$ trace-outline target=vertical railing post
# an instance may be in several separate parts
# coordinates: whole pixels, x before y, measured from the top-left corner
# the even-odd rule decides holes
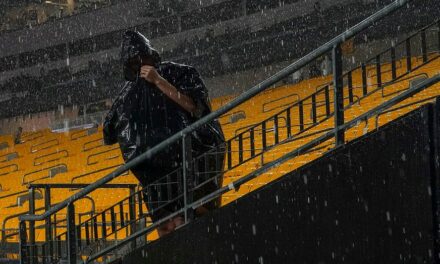
[[[362,73],[362,84],[363,96],[366,96],[368,93],[368,88],[367,71],[367,67],[365,63],[362,63],[361,67]]]
[[[382,77],[381,73],[382,75],[381,68],[381,55],[377,55],[376,58],[376,76],[377,88],[382,87]]]
[[[111,226],[112,232],[116,234],[116,228],[117,230],[116,221],[116,216],[115,211],[113,205],[110,209]],[[92,232],[90,232],[93,233],[93,226],[91,222],[91,227],[90,227]],[[92,238],[92,234],[90,236],[90,238]],[[148,193],[151,193],[149,190]],[[151,195],[148,196],[151,197]],[[149,184],[148,186],[150,186]]]
[[[328,84],[325,88],[325,103],[326,113],[326,117],[329,117],[331,113],[329,112],[331,112],[330,99],[330,93]]]
[[[311,108],[311,112],[312,122],[314,126],[317,122],[317,111],[316,98],[316,94],[312,94],[311,98],[312,100]]]
[[[428,60],[427,47],[426,36],[426,32],[427,31],[423,30],[421,32],[421,45],[422,53],[423,63],[426,63]]]
[[[58,259],[61,257],[59,245],[59,241],[56,239],[58,238],[57,233],[57,226],[58,222],[57,218],[57,214],[54,214],[53,217],[52,230],[54,245],[54,253],[53,258]]]
[[[42,262],[43,264],[50,263],[46,258],[47,254],[46,256],[47,251],[46,253],[47,242],[41,244],[41,250]]]
[[[333,48],[332,54],[333,72],[334,96],[334,101],[335,123],[335,130],[336,146],[342,145],[345,141],[344,136],[344,131],[340,131],[339,127],[344,124],[344,106],[343,85],[342,52],[340,43]]]
[[[82,232],[81,234],[82,227],[81,222],[78,218],[78,223],[79,223],[76,227],[76,234],[77,248],[78,252],[81,252],[82,248]]]
[[[29,253],[30,263],[35,263],[36,259],[35,242],[35,221],[29,221]],[[30,186],[29,193],[29,215],[34,215],[35,213],[35,188],[31,187]]]
[[[254,128],[251,128],[250,131],[250,138],[249,136],[250,142],[250,153],[251,157],[254,157],[255,155],[255,137]]]
[[[6,231],[7,230],[3,229],[1,231],[1,242],[4,242],[6,239]]]
[[[407,72],[410,72],[412,69],[412,59],[411,44],[411,40],[412,39],[408,38],[405,43],[406,43],[405,48],[406,46],[406,54],[407,68]]]
[[[106,241],[107,235],[107,227],[106,220],[107,222],[106,215],[106,211],[103,211],[101,214],[101,236],[103,241]],[[81,223],[81,221],[78,222]]]
[[[76,236],[75,215],[75,210],[74,205],[75,204],[71,203],[68,205],[67,212],[67,242],[66,240],[67,246],[67,259],[69,264],[76,264],[77,260],[77,245]]]
[[[246,16],[247,14],[247,0],[243,0],[241,1],[242,5],[242,12],[243,16]]]
[[[437,22],[437,29],[438,27],[437,34],[437,51],[440,52],[440,20],[438,21]]]
[[[437,34],[437,49],[439,53],[440,51],[440,19],[437,23],[437,29],[438,27]]]
[[[397,77],[397,73],[396,60],[396,50],[393,42],[393,46],[391,48],[390,52],[391,60],[392,74],[392,78],[393,82]]]
[[[274,136],[275,144],[278,144],[279,142],[279,119],[278,115],[275,115],[274,118]]]
[[[266,150],[267,146],[267,139],[266,130],[267,132],[266,125],[266,121],[264,121],[261,123],[262,139],[262,143],[263,153]]]
[[[241,132],[238,136],[238,142],[239,140],[238,144],[239,164],[243,163],[243,135]]]
[[[120,224],[120,228],[124,228],[125,227],[125,223],[124,210],[123,202],[119,202],[119,212]],[[95,216],[95,222],[96,230],[97,228],[97,224],[98,220]],[[99,239],[97,231],[95,231],[97,241]]]
[[[20,243],[19,241],[20,259],[20,264],[27,264],[30,262],[29,259],[29,253],[27,241],[27,229],[26,222],[24,221],[20,221],[19,226],[19,235]]]
[[[192,168],[191,164],[192,158],[192,144],[190,135],[184,135],[182,138],[182,157],[183,163],[182,161],[183,175],[183,184],[184,206],[184,219],[186,224],[188,221],[193,219],[194,211],[188,208],[188,204],[192,203],[192,194],[191,190],[193,186],[192,175]]]
[[[64,258],[63,257],[63,247],[61,235],[57,236],[56,235],[57,251],[57,255],[58,259]]]
[[[433,238],[435,244],[434,248],[434,252],[433,256],[436,256],[434,263],[440,263],[440,231],[439,227],[440,219],[440,201],[439,199],[440,195],[440,191],[438,187],[439,183],[439,179],[438,177],[440,170],[440,165],[438,161],[438,158],[440,154],[440,136],[438,133],[440,126],[440,97],[437,97],[433,106],[431,110],[432,115],[431,122],[433,123],[430,127],[430,137],[432,137],[432,143],[430,144],[431,160],[431,164],[432,175],[434,175],[431,180],[431,185],[436,190],[433,194],[432,200],[436,201],[433,205],[434,216],[433,226],[436,227]],[[439,24],[440,27],[440,21]]]
[[[91,222],[90,226],[91,230],[91,239],[93,239],[93,242],[97,242],[99,239],[98,234],[97,219],[95,215],[92,219],[91,217]]]
[[[301,132],[305,129],[304,124],[304,111],[303,102],[301,101],[299,101],[298,104],[299,123],[299,132]]]
[[[136,195],[135,191],[135,187],[131,186],[129,188],[129,211],[130,231],[132,235],[136,230],[136,208],[135,195]],[[132,249],[135,249],[136,247],[136,239],[134,239],[132,243]]]
[[[46,240],[45,238],[48,247],[47,254],[48,254],[47,259],[48,263],[50,263],[53,256],[53,248],[52,233],[52,229],[51,216],[50,216],[45,219],[45,232]],[[44,200],[45,198],[45,211],[48,211],[51,207],[51,194],[50,187],[46,186],[45,191]]]
[[[137,194],[137,199],[138,213],[138,217],[141,218],[139,219],[144,218],[143,213],[143,207],[142,209],[143,204],[142,193],[143,193],[142,191],[138,191]]]
[[[351,105],[354,101],[353,90],[353,82],[352,71],[350,71],[347,76],[348,80],[347,78],[348,83],[347,86],[348,84],[349,101]]]
[[[291,136],[291,110],[292,108],[290,107],[286,109],[286,124],[287,134],[287,138],[290,138]]]
[[[84,225],[85,233],[85,244],[86,246],[90,245],[91,242],[90,235],[89,221],[86,221]]]
[[[233,141],[229,140],[227,142],[227,161],[228,169],[231,169],[232,167],[232,142]]]

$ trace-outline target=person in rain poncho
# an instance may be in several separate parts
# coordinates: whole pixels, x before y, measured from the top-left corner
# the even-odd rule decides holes
[[[109,145],[119,143],[124,160],[128,162],[186,127],[198,119],[210,113],[211,109],[207,90],[198,72],[193,67],[171,62],[162,62],[159,54],[150,44],[149,40],[139,32],[133,31],[127,31],[123,36],[121,55],[126,82],[106,117],[103,130],[105,144]],[[153,222],[165,217],[182,207],[181,174],[176,174],[176,169],[182,165],[182,146],[181,141],[165,149],[131,170],[144,188],[143,197]],[[191,135],[191,151],[193,159],[208,151],[215,154],[206,156],[202,162],[205,165],[197,167],[194,182],[204,182],[203,186],[194,193],[194,199],[200,198],[220,187],[222,183],[221,177],[209,178],[213,171],[217,177],[223,169],[224,153],[224,136],[218,121],[213,121],[208,123]],[[158,231],[160,236],[167,234],[183,223],[183,216],[177,216],[159,227]],[[196,215],[218,207],[220,198],[196,209]],[[165,175],[171,175],[165,183],[163,181]]]

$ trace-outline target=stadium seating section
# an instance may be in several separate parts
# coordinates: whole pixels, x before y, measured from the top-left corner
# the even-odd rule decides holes
[[[101,127],[84,130],[71,131],[66,133],[56,133],[46,130],[23,133],[22,144],[14,145],[12,135],[0,136],[0,221],[7,234],[18,228],[18,217],[11,217],[28,211],[28,183],[92,183],[110,172],[123,163],[118,145],[108,146],[103,145]],[[232,138],[243,129],[266,119],[303,98],[308,96],[331,81],[331,76],[306,80],[296,84],[275,87],[253,98],[219,119],[227,139]],[[349,121],[395,96],[421,79],[440,73],[440,60],[435,53],[429,56],[431,61],[419,68],[407,73],[406,60],[399,61],[397,71],[404,76],[367,96],[363,97],[361,92],[362,80],[360,71],[353,71],[353,95],[358,99],[345,110],[345,120]],[[227,185],[252,171],[314,139],[329,129],[334,128],[334,118],[331,117],[303,132],[293,141],[280,142],[263,154],[225,173],[223,185]],[[235,190],[223,195],[221,204],[225,205],[256,189],[313,160],[318,158],[334,146],[334,140],[324,143],[305,154],[283,163]],[[440,86],[436,85],[397,105],[390,111],[361,123],[346,132],[346,141],[351,141],[401,116],[440,95]],[[90,199],[83,199],[78,202],[76,213],[85,215],[93,209],[98,213],[128,196],[128,189],[101,189],[92,193],[90,197],[94,202],[93,207]],[[79,190],[69,189],[53,189],[51,195],[53,204],[68,198]],[[136,178],[129,173],[116,179],[112,183],[138,184]],[[232,96],[212,99],[213,109],[217,109],[233,98]],[[376,65],[372,65],[368,73],[368,85],[374,88],[376,79],[375,70]],[[391,78],[390,64],[383,64],[381,68],[384,83]],[[44,207],[44,192],[36,192],[36,209]],[[312,117],[310,105],[304,105],[304,123],[311,122]],[[255,148],[262,148],[260,130],[255,139]],[[250,145],[245,141],[243,148],[243,155],[247,156]],[[421,65],[421,58],[414,57],[412,61],[413,66]],[[287,129],[281,129],[278,136],[287,139]],[[268,133],[266,141],[271,142],[275,141],[273,133]],[[44,232],[37,232],[36,241],[44,239]],[[316,115],[320,116],[325,109],[319,106]],[[7,241],[17,241],[17,236],[11,236]],[[292,119],[293,125],[298,118],[296,114]],[[317,97],[318,106],[323,99]],[[237,159],[237,155],[232,154],[231,159]],[[330,102],[334,97],[330,92]],[[157,234],[152,234],[151,239],[155,238]]]

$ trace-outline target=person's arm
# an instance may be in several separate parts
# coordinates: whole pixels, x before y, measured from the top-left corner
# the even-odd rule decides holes
[[[194,102],[191,98],[186,95],[179,92],[176,87],[171,84],[165,79],[157,73],[156,69],[152,66],[142,66],[140,76],[149,82],[155,85],[168,97],[179,105],[188,112],[192,114],[196,110],[196,106]]]
[[[115,122],[116,116],[112,114],[115,114],[113,113],[108,113],[105,119],[103,126],[103,141],[105,145],[112,145],[116,143],[117,143],[117,135],[115,129]]]
[[[110,110],[107,114],[104,121],[103,126],[103,140],[105,145],[112,145],[117,143],[118,142],[117,137],[117,132],[115,127],[118,118],[117,113],[117,108],[119,104],[119,103],[116,99],[115,103],[114,101]]]

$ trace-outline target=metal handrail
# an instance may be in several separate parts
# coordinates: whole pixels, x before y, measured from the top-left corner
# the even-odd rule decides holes
[[[268,163],[263,167],[259,168],[247,175],[228,185],[223,187],[200,199],[189,204],[188,207],[194,209],[215,199],[223,194],[236,189],[242,185],[264,173],[274,167],[300,155],[307,151],[332,138],[336,135],[334,131],[345,131],[357,125],[361,121],[372,117],[410,97],[427,88],[440,82],[440,74],[439,74],[427,80],[426,80],[415,87],[411,88],[399,95],[348,122],[344,124],[308,143],[294,150],[275,160]],[[106,254],[152,231],[167,221],[183,213],[186,208],[183,208],[161,219],[149,226],[132,234],[121,241],[104,249],[101,251],[89,257],[85,263],[90,263],[101,256]],[[33,218],[36,216],[24,216],[27,218]]]
[[[88,128],[90,129],[85,129],[78,131],[73,132],[70,136],[70,140],[78,140],[78,139],[92,135],[93,134],[89,134],[89,131],[93,129],[96,129],[97,131],[97,128]],[[79,135],[81,136],[73,137],[77,135]],[[84,133],[85,133],[85,135],[80,135]]]
[[[9,143],[6,141],[2,142],[0,142],[0,150],[6,149],[9,148]]]
[[[339,130],[347,130],[355,126],[360,122],[368,119],[399,103],[423,90],[440,82],[440,74],[438,74],[433,77],[424,81],[415,87],[409,89],[386,102],[378,106],[348,122],[340,126],[312,141],[302,146],[280,158],[269,163],[264,167],[260,168],[246,176],[241,178],[235,182],[228,185],[199,200],[194,202],[190,205],[191,207],[203,205],[205,203],[217,197],[215,195],[220,195],[225,192],[232,190],[261,174],[273,167],[299,155],[304,151],[314,147],[332,138],[335,134],[333,131]],[[178,214],[182,212],[177,212]]]
[[[350,108],[354,105],[358,104],[359,105],[362,98],[363,97],[361,97],[357,95],[353,95],[352,98],[357,100],[353,100],[353,102],[344,107],[344,111]],[[316,108],[323,107],[321,106],[325,106],[328,104],[324,101],[317,101],[316,104]],[[325,113],[323,114],[317,114],[317,118],[323,117],[327,115]],[[329,103],[332,104],[335,102],[333,100],[329,100]],[[350,98],[349,96],[343,98],[344,100],[344,101]],[[333,114],[329,115],[329,116],[333,116]],[[304,125],[307,125],[307,123],[304,123]],[[308,104],[303,104],[306,105]]]
[[[101,168],[101,169],[90,172],[76,176],[72,178],[71,183],[72,185],[74,182],[74,181],[80,178],[86,177],[90,175],[91,175],[104,171],[111,169],[113,169],[123,165],[124,164],[116,164],[118,165],[109,166],[111,167]],[[123,174],[121,175],[127,175],[128,173],[128,171]]]
[[[439,96],[433,96],[407,104],[395,108],[389,109],[391,110],[384,111],[378,114],[375,119],[375,128],[377,129],[379,125],[379,118],[385,114],[394,112],[401,109],[407,108],[407,107],[415,105],[426,102],[431,101]]]
[[[261,123],[262,122],[256,123],[240,128],[236,129],[234,133],[234,138],[237,138],[237,135],[242,131],[246,131],[250,128],[255,128],[262,124]],[[277,127],[282,128],[287,127],[287,122],[285,117],[279,117],[279,120],[283,120],[284,121],[286,125],[280,125]],[[274,130],[273,128],[268,128],[264,130],[265,132],[269,131],[270,132]],[[263,129],[254,129],[254,132],[261,131],[263,131]],[[269,120],[271,120],[270,118]],[[261,132],[260,134],[262,134]],[[273,117],[272,118],[273,120]]]
[[[5,157],[6,159],[0,161],[0,163],[2,163],[10,161],[10,160],[7,159],[8,156],[12,154],[16,154],[18,158],[18,153],[16,152],[10,152],[12,153],[8,153],[0,156],[0,158],[1,158]]]
[[[79,138],[86,137],[82,135],[74,138],[74,136],[79,135],[86,132],[87,131],[89,130],[87,129],[81,129],[83,130],[76,131],[72,133],[71,132],[70,139],[71,140],[77,140]]]
[[[59,203],[40,215],[26,215],[20,217],[20,221],[40,221],[61,210],[75,201],[97,189],[102,185],[112,180],[132,168],[139,165],[143,162],[177,141],[181,140],[182,136],[186,136],[202,126],[226,113],[241,104],[290,75],[331,50],[336,46],[351,38],[367,28],[377,21],[385,17],[409,3],[412,0],[395,0],[395,1],[362,21],[313,51],[262,82],[253,87],[219,109],[203,117],[179,132],[158,144],[154,147],[125,164],[106,176],[92,184],[82,189],[70,197]],[[175,213],[170,216],[175,216]],[[160,221],[155,224],[163,222]]]
[[[25,215],[29,213],[27,212],[21,212],[23,213],[13,214],[15,215],[10,215],[4,218],[3,220],[1,233],[2,235],[1,241],[4,242],[8,237],[12,237],[10,235],[6,235],[5,231],[7,230],[6,227],[7,222],[12,219],[14,219],[22,215]],[[46,208],[43,207],[35,209],[36,213],[38,211],[41,211],[45,209]],[[16,230],[18,231],[18,229],[13,229]],[[17,233],[18,235],[18,232]]]
[[[43,135],[41,131],[38,131],[33,133],[22,135],[22,137],[21,138],[23,143],[29,142],[37,139],[43,137]],[[28,138],[30,137],[30,139],[26,139]]]
[[[244,133],[249,132],[249,130],[254,129],[261,125],[261,124],[269,122],[275,118],[273,117],[280,115],[287,110],[285,109],[283,109],[283,110],[272,116],[266,118],[260,122],[253,125],[251,125],[247,128],[249,129],[240,133],[241,134],[236,135],[232,138],[229,139],[229,141],[234,140],[241,135],[246,134]],[[301,104],[304,105],[303,101],[304,102],[308,100],[310,100],[315,96],[320,93],[325,92],[327,86],[323,86],[322,88],[315,93],[308,96],[295,103],[294,103],[288,108],[292,108]]]
[[[25,178],[30,175],[35,174],[40,172],[45,171],[49,172],[50,169],[56,168],[60,168],[65,167],[67,170],[67,165],[63,163],[55,165],[45,168],[44,168],[30,172],[24,175],[23,174],[22,181],[22,185],[28,184],[34,182],[26,182],[25,184]],[[49,175],[38,179],[36,180],[39,180],[48,178],[50,177]],[[34,181],[36,181],[35,179]]]
[[[34,160],[33,165],[36,166],[42,165],[42,164],[54,161],[59,160],[63,158],[69,157],[69,152],[66,150],[62,150],[58,151],[57,149],[57,151],[46,154],[41,156],[37,156]],[[37,160],[43,158],[51,156],[60,153],[64,153],[65,155],[66,156],[59,157],[51,160],[47,160],[42,162],[37,163]]]
[[[127,228],[136,223],[136,221],[128,220],[123,222],[115,220],[116,221],[110,221],[100,222],[96,221],[96,216],[98,216],[102,214],[100,213],[87,220],[95,220],[90,222],[91,227],[92,225],[96,227],[109,227],[111,230],[110,234],[106,232],[105,237],[95,238],[94,237],[95,241],[96,242],[100,240],[104,240],[104,241],[110,236],[115,234],[122,230]],[[61,241],[63,236],[67,238],[67,232],[64,232],[58,235],[57,236],[58,240]],[[94,238],[88,237],[90,238],[85,237],[87,238],[78,239],[77,242],[81,244],[81,241],[86,242],[91,240]],[[87,225],[88,221],[84,221],[86,222],[81,222],[83,223],[77,227],[79,228],[85,228],[87,231]],[[115,227],[114,232],[111,228],[113,224]],[[125,213],[124,218],[128,217],[127,213]],[[144,219],[148,216],[144,214],[143,219]],[[66,228],[68,226],[66,225],[64,226],[58,226]],[[43,244],[45,244],[50,242],[46,242]],[[90,248],[88,251],[90,252]],[[102,236],[102,234],[99,235]],[[85,215],[87,214],[82,214]],[[84,226],[81,225],[86,225]]]
[[[15,168],[14,169],[14,170],[0,174],[0,176],[2,176],[15,172],[19,170],[19,168],[17,164],[10,164],[2,167],[0,167],[0,170],[11,167]]]
[[[375,62],[378,56],[381,56],[390,52],[398,46],[405,43],[422,32],[434,26],[438,26],[440,20],[436,20],[408,36],[404,39],[398,42],[391,47],[383,50],[381,52],[370,58],[367,58],[364,64],[367,72],[376,70],[376,66]],[[315,88],[316,92],[320,89],[325,86],[332,85],[333,83],[333,79],[332,81],[322,84]],[[345,77],[350,73],[362,68],[362,66],[356,66],[356,67],[347,72],[342,75]],[[396,67],[397,70],[403,66],[402,62],[399,60],[395,62],[400,64],[400,67]],[[431,52],[427,52],[427,54],[431,54],[438,53],[438,51],[433,51]],[[389,62],[385,62],[381,63],[381,66],[391,63]],[[370,78],[377,77],[377,75],[367,76]],[[400,79],[403,75],[396,77],[396,79]],[[373,67],[373,69],[366,69],[369,67]],[[412,69],[414,70],[418,68],[418,66]],[[427,60],[432,62],[432,59]],[[376,84],[370,84],[373,85],[378,85]],[[386,71],[385,73],[390,71]],[[391,81],[391,82],[395,81],[395,80]],[[385,83],[381,85],[385,85]]]
[[[62,189],[83,188],[88,186],[90,184],[83,184],[79,183],[79,184],[58,183],[51,183],[33,184],[33,183],[29,185],[29,188],[34,188],[38,189],[45,188]],[[112,184],[114,183],[110,184],[105,184],[99,188],[104,189],[110,189],[127,188],[139,186],[136,184],[132,184],[118,183]]]
[[[30,149],[31,154],[32,153],[35,153],[52,147],[56,146],[60,144],[58,139],[53,139],[46,141],[36,144],[32,145]],[[35,148],[49,143],[51,142],[56,142],[56,144],[44,147],[40,149],[35,149]]]
[[[81,151],[85,152],[90,151],[90,150],[104,146],[103,143],[103,139],[101,136],[100,138],[89,141],[84,143],[83,146],[83,150]],[[89,145],[90,144],[95,142],[101,142],[101,145],[96,146],[88,148],[85,147]]]
[[[266,123],[275,120],[283,118],[282,115],[290,112],[295,107],[299,107],[300,112],[302,113],[302,108],[306,105],[312,105],[312,109],[311,118],[314,119],[313,123],[306,123],[300,113],[300,125],[293,125],[288,122],[286,122],[288,130],[288,134],[290,137],[298,135],[307,131],[334,116],[330,109],[329,86],[325,85],[320,88],[317,92],[308,96],[300,101],[295,103],[272,116],[256,124],[246,127],[244,131],[228,140],[227,143],[229,145],[228,150],[229,155],[228,157],[227,168],[232,169],[258,156],[262,155],[264,151],[257,152],[253,151],[251,153],[251,157],[241,160],[242,155],[239,155],[239,163],[232,165],[231,154],[232,152],[230,142],[234,140],[241,142],[250,137],[246,137],[243,135],[250,133],[251,138],[255,131],[261,130],[267,131],[263,128],[267,127]],[[263,133],[263,149],[266,151],[278,145],[279,136],[277,134],[280,127],[278,123],[274,125],[276,127],[275,132],[275,144],[271,145],[267,145],[267,139]],[[316,109],[323,105],[327,106],[326,114],[320,116],[316,115]],[[322,102],[315,99],[322,91],[327,98],[325,104],[319,104]],[[300,130],[297,134],[291,135],[289,133],[291,128],[297,126]],[[357,96],[352,96],[353,99],[357,97],[357,101],[350,104],[344,108],[344,110],[349,108],[361,99]],[[310,99],[311,103],[303,103]],[[319,121],[316,119],[321,117],[325,117]],[[262,125],[262,129],[257,128]],[[292,121],[291,117],[288,118]]]
[[[98,225],[99,223],[97,220],[98,217],[101,216],[108,214],[106,213],[111,213],[117,207],[121,208],[119,207],[126,205],[130,205],[130,200],[135,198],[139,193],[139,191],[138,191],[125,198],[102,211],[79,223],[78,224],[79,227],[84,227],[88,224],[86,223],[92,222],[95,220]],[[110,228],[112,225],[117,226],[119,222],[120,228],[118,229],[115,227],[116,228],[112,228],[112,232],[106,233],[106,237],[107,237],[129,226],[135,222],[141,220],[139,219],[131,219],[125,218],[124,221],[116,221],[116,219],[112,220],[108,222],[106,221],[101,223],[105,223],[101,226],[104,226],[108,223],[110,223]],[[119,214],[123,214],[124,215],[128,213],[126,212],[120,211]],[[146,217],[150,215],[148,214],[143,214],[142,217]],[[116,216],[117,212],[113,214]]]
[[[23,194],[29,192],[25,190],[26,191],[21,191],[8,194],[0,197],[0,200],[3,199],[18,195]]]
[[[400,45],[405,43],[406,41],[415,37],[421,32],[425,31],[431,27],[437,24],[440,20],[437,20],[433,22],[410,34],[403,40],[400,41],[394,44],[394,47],[396,47]],[[390,48],[388,48],[377,54],[378,55],[380,56],[385,54],[392,49]],[[373,57],[372,59],[374,59]]]
[[[407,74],[404,74],[400,76],[393,80],[382,84],[382,86],[378,87],[375,89],[371,91],[370,91],[358,100],[360,101],[364,98],[373,94],[380,90],[382,90],[391,85],[394,85],[398,83],[399,82],[404,81],[411,78],[412,77],[402,78]],[[428,60],[428,62],[424,64],[417,66],[412,69],[412,71],[415,71],[426,65],[426,64],[431,62],[435,60],[440,58],[440,55],[432,59]],[[358,101],[354,101],[354,102],[350,104],[354,104],[358,103]],[[370,86],[375,86],[378,84],[373,84]]]
[[[246,119],[246,115],[245,111],[241,110],[228,114],[221,116],[223,117],[218,118],[219,122],[222,119],[230,118],[230,117],[234,115],[241,114],[241,113],[244,114],[245,118],[243,119]],[[221,125],[224,125],[231,124],[230,120],[224,123],[221,123]]]
[[[415,78],[422,76],[426,77],[426,79],[429,78],[428,74],[426,73],[420,73],[415,75],[414,75],[404,78],[397,80],[400,82],[414,79]],[[395,94],[401,92],[399,91],[395,91],[389,94],[384,94],[384,91],[386,87],[382,87],[382,97],[387,97]],[[397,83],[396,81],[395,83],[391,83],[393,84]],[[388,84],[387,86],[389,86]]]
[[[69,190],[83,188],[89,184],[76,184],[54,183],[43,183],[41,184],[30,184],[28,189],[71,189]],[[78,213],[78,215],[80,224],[78,225],[80,226],[84,224],[91,219],[96,218],[106,212],[110,210],[110,207],[101,212],[97,213],[95,209],[96,207],[94,199],[89,196],[85,196],[80,199],[86,199],[91,201],[91,208],[88,212]],[[106,184],[100,187],[102,189],[124,189],[135,190],[138,185],[136,184],[128,184],[122,183],[120,184]],[[81,220],[83,216],[91,216],[84,221]],[[62,219],[61,222],[56,221],[56,224],[63,222],[67,222],[67,219]],[[66,234],[66,232],[56,236],[60,237]],[[68,226],[56,226],[59,228],[65,228]],[[122,202],[119,202],[114,205],[118,205]],[[131,199],[129,196],[125,200]],[[97,223],[99,227],[101,223]],[[105,226],[105,224],[102,225]]]
[[[274,99],[268,102],[263,103],[262,109],[262,113],[265,113],[273,111],[279,108],[281,108],[285,106],[292,104],[290,103],[286,104],[267,110],[265,108],[266,105],[283,100],[290,97],[295,97],[298,99],[292,103],[294,103],[299,101],[300,100],[300,96],[296,93],[291,93],[291,94],[284,96],[280,98]]]
[[[369,69],[367,72],[367,74],[368,78],[372,78],[377,77],[377,74],[376,69]],[[394,61],[400,66],[396,66],[396,70],[402,68],[403,66],[403,65],[401,60],[396,60],[398,61]],[[392,72],[392,69],[388,69],[390,70],[382,71],[381,74],[389,73]],[[383,62],[382,64],[381,62],[381,67],[384,66],[389,65],[389,62]],[[370,71],[374,73],[370,75],[368,75],[368,74]]]
[[[106,150],[92,154],[87,157],[87,164],[88,166],[97,164],[100,161],[90,162],[90,160],[91,158],[102,155],[103,154],[108,153],[113,151],[118,150],[120,149],[118,145],[117,147],[116,147]],[[120,152],[119,155],[107,157],[106,157],[105,161],[106,160],[114,159],[120,157]]]

